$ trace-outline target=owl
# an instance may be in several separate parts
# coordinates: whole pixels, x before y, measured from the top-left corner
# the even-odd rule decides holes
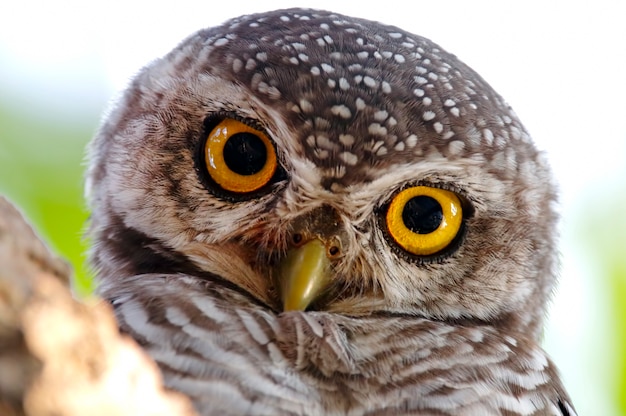
[[[575,415],[575,411],[553,363],[539,345],[546,307],[554,287],[557,267],[555,189],[548,164],[510,107],[477,73],[432,41],[394,27],[324,11],[289,9],[241,17],[191,35],[167,55],[141,70],[105,119],[90,147],[86,191],[92,214],[88,231],[92,244],[90,257],[99,281],[99,294],[113,305],[121,330],[134,338],[160,366],[166,387],[189,395],[200,415]]]

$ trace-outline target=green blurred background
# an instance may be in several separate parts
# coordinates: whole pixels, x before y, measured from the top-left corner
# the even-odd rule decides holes
[[[626,167],[626,103],[626,31],[624,6],[620,1],[579,2],[424,2],[386,2],[383,10],[378,4],[320,1],[301,4],[383,21],[431,38],[475,68],[512,104],[542,149],[546,149],[561,187],[562,278],[552,306],[543,344],[559,366],[580,415],[626,415]],[[109,102],[143,64],[162,54],[195,29],[216,24],[241,13],[293,6],[294,1],[237,2],[237,9],[208,2],[179,1],[160,5],[149,1],[126,2],[26,1],[0,4],[0,192],[16,202],[51,247],[74,264],[76,293],[88,295],[93,287],[86,268],[82,234],[88,214],[82,196],[85,148]]]

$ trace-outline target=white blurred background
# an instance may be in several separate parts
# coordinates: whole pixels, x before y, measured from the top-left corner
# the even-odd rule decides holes
[[[23,151],[25,162],[63,161],[64,151],[81,152],[108,102],[146,62],[167,52],[195,29],[218,24],[237,15],[271,9],[298,6],[321,8],[391,24],[429,38],[467,62],[510,102],[541,148],[547,151],[561,188],[562,213],[562,280],[553,303],[544,345],[557,363],[580,415],[620,415],[625,410],[624,381],[626,334],[624,308],[615,308],[615,299],[626,301],[626,276],[616,283],[607,275],[606,258],[622,260],[626,251],[625,206],[626,180],[626,3],[621,1],[569,2],[545,1],[508,2],[496,1],[391,1],[379,2],[298,1],[252,1],[220,2],[179,0],[166,1],[4,1],[0,6],[0,104],[34,123],[76,123],[87,133],[78,140],[60,139],[51,146],[44,134],[27,134],[32,128],[0,128],[0,164],[17,163],[12,159],[17,145]],[[0,168],[0,190],[29,205],[23,194],[31,185],[25,180],[16,183],[17,168]],[[46,217],[33,206],[26,210],[35,217]],[[72,181],[72,187],[80,188],[80,173]],[[55,233],[45,231],[41,231],[55,244]],[[71,236],[79,246],[78,231]],[[621,287],[624,291],[621,298],[615,294]],[[31,195],[46,191],[30,189]]]

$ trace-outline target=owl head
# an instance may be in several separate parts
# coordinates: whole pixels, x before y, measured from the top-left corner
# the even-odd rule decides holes
[[[151,63],[138,74],[104,122],[90,147],[87,195],[93,212],[89,232],[94,247],[90,256],[102,286],[113,285],[130,276],[151,273],[174,275],[182,273],[215,282],[249,295],[249,300],[278,313],[288,309],[320,310],[349,315],[400,314],[443,320],[484,322],[538,335],[555,274],[555,192],[547,163],[510,107],[479,75],[433,42],[394,27],[322,11],[292,9],[241,17],[192,35],[166,56]]]

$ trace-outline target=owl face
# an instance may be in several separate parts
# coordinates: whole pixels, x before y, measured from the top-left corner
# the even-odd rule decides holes
[[[99,132],[91,148],[88,194],[93,212],[90,232],[95,244],[92,258],[103,284],[141,273],[186,273],[223,283],[278,312],[287,309],[322,310],[346,314],[399,313],[445,320],[481,320],[509,325],[521,331],[538,331],[554,276],[554,192],[548,167],[513,112],[480,76],[431,41],[395,28],[325,12],[296,9],[243,17],[192,35],[167,56],[152,63],[139,74]]]

